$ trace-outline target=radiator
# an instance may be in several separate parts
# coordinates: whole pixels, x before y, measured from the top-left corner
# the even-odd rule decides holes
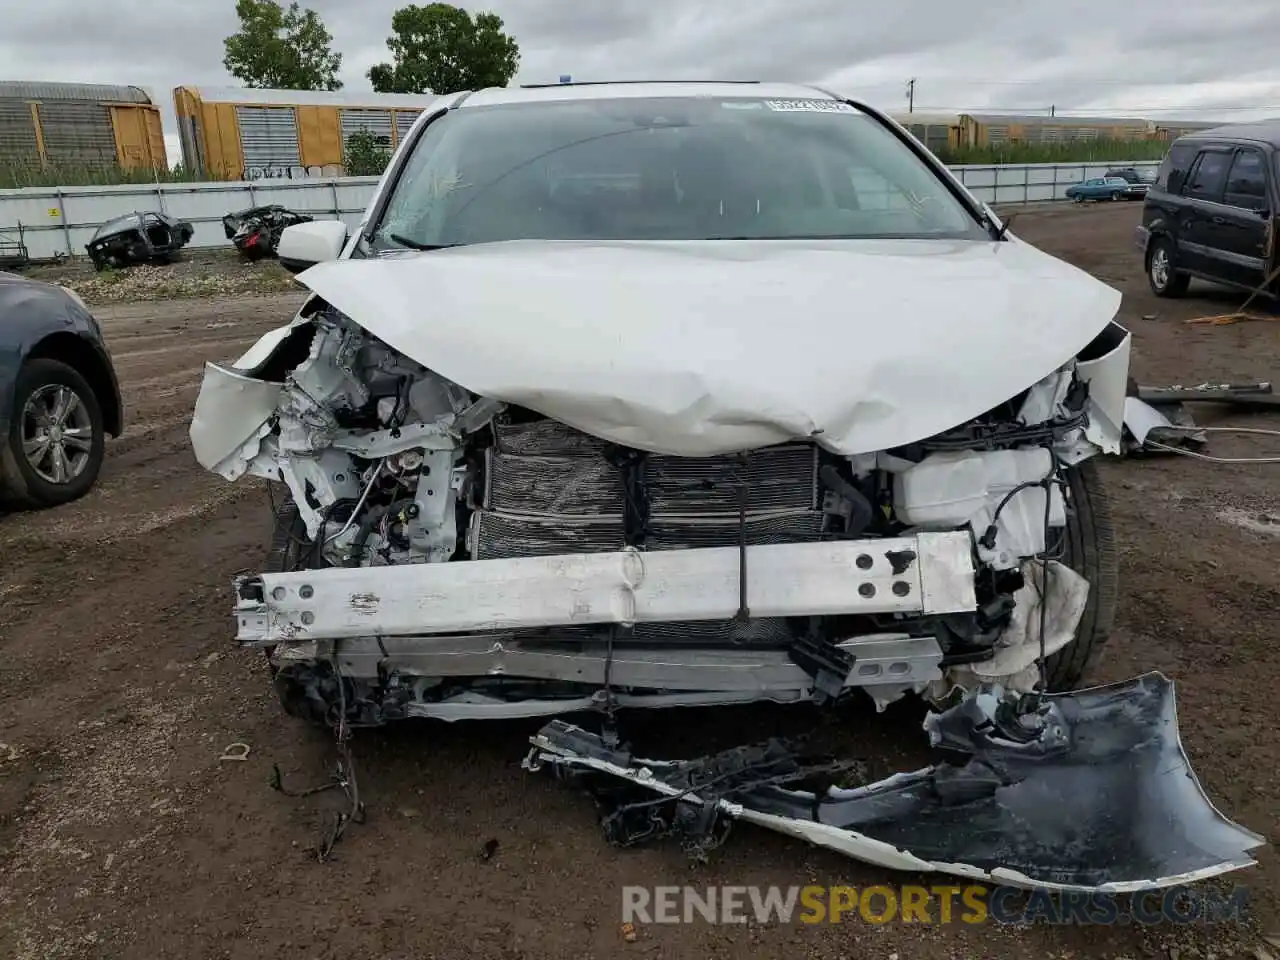
[[[493,447],[486,452],[483,492],[470,520],[468,543],[473,559],[490,559],[615,551],[626,545],[628,508],[623,460],[606,443],[548,419],[525,423],[495,422]],[[819,453],[812,444],[789,444],[737,456],[691,458],[651,455],[641,458],[637,467],[643,505],[631,505],[647,517],[643,535],[630,540],[645,551],[736,545],[742,538],[749,545],[817,540],[821,535],[824,517],[820,509]],[[638,625],[621,643],[748,644],[788,642],[792,634],[784,621],[749,620]],[[582,631],[583,640],[598,638],[596,631]]]

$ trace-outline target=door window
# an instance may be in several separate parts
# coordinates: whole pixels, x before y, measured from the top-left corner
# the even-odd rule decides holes
[[[1202,200],[1221,201],[1232,157],[1230,153],[1218,151],[1202,151],[1190,173],[1183,191],[1184,196]]]
[[[1191,164],[1195,156],[1195,151],[1193,145],[1182,143],[1174,143],[1171,147],[1160,168],[1155,181],[1156,188],[1175,194],[1180,193]]]
[[[1263,210],[1268,208],[1266,168],[1263,156],[1254,149],[1241,149],[1236,155],[1229,172],[1224,195],[1224,203],[1250,210]]]

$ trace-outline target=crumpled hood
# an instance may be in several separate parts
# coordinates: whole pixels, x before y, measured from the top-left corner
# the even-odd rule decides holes
[[[626,242],[515,241],[462,247],[401,257],[318,264],[299,276],[308,287],[389,346],[477,394],[526,407],[584,431],[629,447],[677,455],[717,455],[808,437],[837,454],[850,455],[900,446],[961,424],[1007,400],[1071,359],[1106,327],[1118,309],[1121,294],[1087,274],[1016,239],[1005,242],[903,240]]]

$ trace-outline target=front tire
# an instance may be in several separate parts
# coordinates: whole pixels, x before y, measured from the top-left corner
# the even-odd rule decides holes
[[[61,505],[82,497],[95,484],[105,456],[105,428],[99,402],[92,388],[76,369],[60,361],[42,358],[26,362],[18,374],[9,431],[0,450],[0,502],[12,508],[35,509]]]
[[[1147,273],[1150,287],[1157,297],[1174,298],[1181,297],[1188,288],[1190,279],[1188,275],[1177,270],[1174,245],[1168,237],[1160,237],[1153,242],[1147,255]]]
[[[322,692],[337,682],[329,666],[321,664],[291,664],[279,669],[273,660],[274,646],[264,649],[274,691],[284,713],[317,728],[328,728],[329,716]],[[306,530],[305,523],[295,503],[289,497],[277,509],[275,528],[264,569],[268,572],[278,573],[323,567],[324,563],[317,556]]]
[[[1090,666],[1096,662],[1111,633],[1116,615],[1118,592],[1118,559],[1110,501],[1096,463],[1087,461],[1065,471],[1067,508],[1063,562],[1089,581],[1089,596],[1074,640],[1045,660],[1045,676],[1048,689],[1052,691],[1070,690],[1078,684]]]

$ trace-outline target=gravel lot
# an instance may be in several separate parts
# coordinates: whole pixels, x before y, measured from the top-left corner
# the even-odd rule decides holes
[[[518,769],[526,738],[538,722],[458,725],[423,723],[359,735],[353,744],[370,819],[349,831],[332,863],[318,864],[306,852],[339,804],[332,794],[293,800],[268,788],[273,762],[295,786],[324,780],[334,759],[330,743],[280,713],[259,656],[232,647],[229,582],[235,572],[260,568],[272,523],[265,494],[255,483],[228,485],[195,465],[185,433],[204,361],[232,359],[265,328],[284,322],[301,299],[297,293],[117,304],[99,308],[127,397],[128,432],[111,445],[100,485],[82,501],[63,509],[0,519],[0,957],[39,960],[79,957],[204,958],[606,957],[1110,957],[1249,958],[1280,925],[1280,857],[1264,848],[1259,869],[1235,877],[1253,887],[1250,925],[1023,929],[906,925],[643,927],[634,943],[618,933],[622,884],[853,884],[917,882],[744,827],[705,866],[693,866],[674,844],[622,851],[606,846],[587,798]],[[1280,488],[1274,466],[1216,465],[1179,458],[1107,464],[1122,544],[1123,591],[1118,629],[1093,679],[1107,682],[1156,667],[1177,679],[1185,744],[1205,789],[1227,814],[1273,839],[1280,827],[1280,728],[1274,711],[1280,664]],[[1130,237],[1138,204],[1028,210],[1014,231],[1124,290],[1123,320],[1135,333],[1135,375],[1146,384],[1272,379],[1280,373],[1280,321],[1189,327],[1187,317],[1226,312],[1237,298],[1196,286],[1185,301],[1160,302],[1149,294]],[[718,713],[686,712],[637,719],[633,734],[641,744],[719,745],[807,725],[816,717],[804,707]],[[835,717],[851,749],[883,771],[920,758],[919,709],[900,704],[883,715],[852,708]],[[1220,456],[1280,455],[1280,444],[1216,437],[1210,451]],[[1280,417],[1199,409],[1201,423],[1280,427]],[[233,741],[253,748],[246,762],[218,762]]]
[[[275,293],[297,289],[295,280],[274,260],[247,262],[234,249],[214,249],[183,250],[177,263],[165,265],[144,264],[124,269],[96,271],[86,256],[60,263],[33,265],[22,272],[30,277],[71,287],[90,305],[118,304],[179,298],[213,298]]]

